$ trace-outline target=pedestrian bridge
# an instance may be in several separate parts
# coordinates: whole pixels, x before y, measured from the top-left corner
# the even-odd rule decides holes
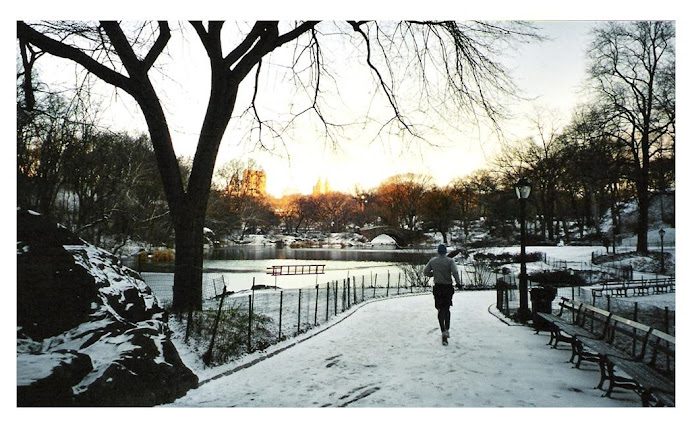
[[[365,228],[360,229],[359,233],[371,241],[376,237],[383,234],[390,236],[396,241],[397,246],[404,247],[419,242],[424,238],[424,234],[419,231],[413,231],[406,229],[388,226],[377,226],[379,227]]]

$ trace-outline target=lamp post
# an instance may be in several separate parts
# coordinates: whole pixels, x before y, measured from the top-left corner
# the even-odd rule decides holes
[[[665,273],[664,260],[663,243],[665,232],[665,231],[662,227],[659,231],[660,240],[661,248],[661,273]]]
[[[516,194],[519,200],[520,210],[520,239],[521,243],[520,264],[519,287],[519,309],[517,315],[518,320],[523,323],[527,321],[530,315],[528,307],[528,298],[526,264],[526,238],[525,215],[525,209],[526,201],[531,192],[531,184],[526,178],[522,177],[515,185]]]

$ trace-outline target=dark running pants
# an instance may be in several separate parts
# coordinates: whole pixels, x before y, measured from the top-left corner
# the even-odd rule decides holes
[[[438,321],[442,331],[449,330],[451,318],[450,308],[452,305],[452,298],[455,290],[451,284],[438,284],[436,283],[433,288],[433,293],[435,300],[435,306],[438,311]]]

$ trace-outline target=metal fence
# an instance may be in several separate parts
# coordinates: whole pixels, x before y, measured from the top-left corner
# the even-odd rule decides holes
[[[663,307],[638,301],[632,298],[604,295],[600,297],[593,296],[591,292],[591,286],[567,286],[563,287],[556,287],[557,294],[552,303],[552,313],[558,312],[560,299],[564,297],[580,302],[586,303],[603,309],[619,316],[651,326],[668,334],[675,335],[675,310],[665,306]],[[519,306],[519,298],[518,289],[515,277],[506,277],[497,282],[496,288],[497,296],[497,309],[506,316],[513,317]],[[540,286],[529,281],[529,294],[531,288]]]
[[[641,302],[634,300],[606,295],[599,297],[585,295],[580,301],[596,306],[625,318],[640,322],[656,329],[675,336],[675,310],[668,307],[662,307]]]
[[[205,361],[220,363],[254,351],[264,349],[271,345],[296,336],[328,322],[354,306],[369,300],[431,292],[431,287],[410,284],[404,274],[393,278],[388,275],[378,283],[375,275],[374,281],[364,275],[345,278],[302,288],[283,289],[265,288],[228,292],[225,277],[220,274],[205,274],[203,276],[203,309],[186,315],[186,337],[195,336],[199,346],[206,347]],[[142,277],[162,304],[167,305],[172,299],[172,274],[143,273]]]

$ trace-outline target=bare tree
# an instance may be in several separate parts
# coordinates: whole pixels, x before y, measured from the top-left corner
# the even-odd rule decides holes
[[[419,221],[424,201],[423,197],[428,190],[432,187],[432,178],[427,175],[408,173],[406,174],[399,174],[391,177],[386,180],[377,188],[375,201],[376,209],[378,214],[386,224],[411,230],[415,230],[417,222]]]
[[[324,23],[328,31],[320,32],[318,21],[287,22],[260,21],[242,29],[238,38],[230,37],[223,21],[190,22],[208,57],[211,78],[209,98],[189,179],[185,185],[174,151],[171,134],[164,107],[152,81],[153,70],[173,36],[168,23],[74,22],[29,23],[20,20],[17,24],[17,35],[21,45],[73,61],[100,79],[132,96],[142,111],[150,134],[175,230],[176,258],[173,306],[176,310],[201,307],[202,297],[203,227],[217,153],[222,139],[236,106],[241,82],[254,78],[254,95],[247,111],[255,114],[260,131],[273,129],[259,114],[256,103],[261,69],[271,64],[262,60],[283,45],[293,44],[295,53],[293,65],[305,56],[309,57],[308,72],[314,77],[305,85],[312,90],[312,103],[303,111],[313,113],[324,123],[326,133],[332,124],[322,113],[320,99],[325,52],[320,48],[324,38],[332,36],[333,23]],[[496,119],[502,114],[498,97],[513,93],[513,86],[496,55],[515,40],[536,37],[533,28],[522,23],[501,23],[432,21],[383,24],[371,21],[350,21],[346,25],[355,36],[345,39],[357,43],[366,64],[392,112],[391,123],[399,124],[399,130],[414,135],[419,135],[416,116],[408,118],[402,98],[411,92],[411,85],[401,84],[409,75],[418,86],[419,100],[430,99],[430,94],[443,94],[445,103],[435,104],[440,114],[441,104]]]
[[[324,230],[331,232],[342,232],[346,226],[349,219],[352,218],[358,207],[356,201],[349,195],[339,192],[330,192],[325,194],[316,196],[315,197],[319,210],[318,215]]]
[[[443,243],[448,244],[448,233],[459,213],[458,207],[460,203],[455,197],[456,195],[451,187],[440,188],[434,186],[423,195],[422,215],[426,225],[431,229],[441,234],[443,239]]]
[[[461,222],[462,227],[464,234],[464,242],[468,239],[471,221],[479,217],[480,213],[479,204],[480,197],[474,186],[470,175],[457,178],[450,184],[450,192],[456,203],[457,216]]]
[[[527,118],[532,127],[533,135],[511,145],[506,145],[495,161],[496,166],[502,171],[505,178],[512,186],[521,176],[528,176],[532,182],[534,198],[540,202],[540,210],[544,218],[542,225],[542,234],[552,242],[555,238],[555,213],[558,196],[558,185],[562,170],[562,165],[559,159],[559,155],[561,146],[559,141],[561,125],[558,114],[554,110],[536,105],[533,112]]]
[[[675,23],[667,21],[641,21],[637,22],[609,22],[594,30],[594,39],[589,51],[590,66],[589,72],[597,96],[609,114],[608,135],[628,150],[632,171],[631,178],[635,184],[638,202],[637,251],[648,252],[648,223],[650,176],[650,164],[652,159],[674,141],[675,126],[675,84],[673,79],[675,67]]]

